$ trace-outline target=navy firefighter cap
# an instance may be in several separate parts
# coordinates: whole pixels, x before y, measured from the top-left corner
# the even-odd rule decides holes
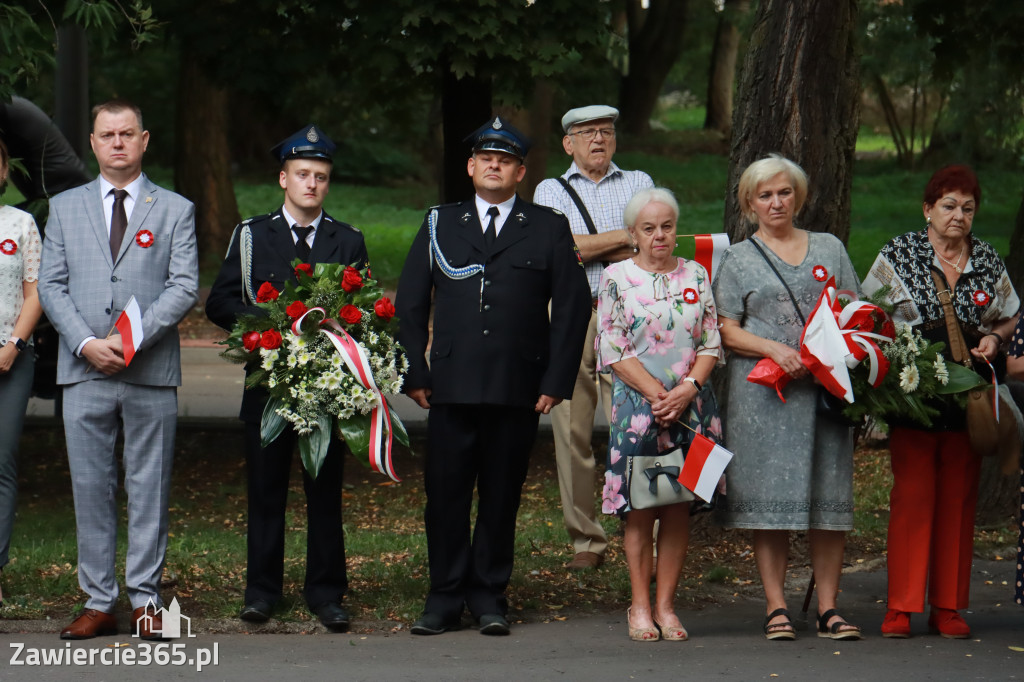
[[[329,162],[333,162],[333,156],[336,149],[335,143],[320,129],[316,125],[310,124],[287,138],[271,149],[271,154],[282,163],[288,160],[302,158],[319,159]]]
[[[497,116],[467,137],[464,141],[472,143],[472,153],[484,150],[492,150],[504,152],[523,160],[530,148],[530,142],[522,133],[501,117]]]

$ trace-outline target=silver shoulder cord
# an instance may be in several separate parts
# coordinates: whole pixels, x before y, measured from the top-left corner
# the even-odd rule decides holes
[[[243,303],[253,306],[256,302],[256,296],[252,284],[252,237],[250,225],[243,225],[240,231],[239,240],[242,284],[243,286]]]
[[[430,239],[428,251],[429,264],[432,269],[435,262],[443,273],[450,279],[459,280],[467,279],[480,273],[480,308],[482,311],[482,304],[485,276],[485,266],[481,264],[474,264],[459,268],[454,267],[448,263],[441,250],[437,238],[437,229],[438,213],[437,209],[432,209],[428,215],[428,227]]]

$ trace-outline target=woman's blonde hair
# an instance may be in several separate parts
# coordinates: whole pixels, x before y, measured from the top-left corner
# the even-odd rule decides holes
[[[785,174],[793,187],[795,196],[794,215],[799,213],[806,199],[808,190],[808,179],[806,174],[800,166],[779,154],[773,153],[766,157],[750,164],[744,171],[738,184],[737,195],[741,212],[751,223],[757,223],[756,213],[751,206],[751,200],[759,185],[781,174]]]
[[[624,208],[623,221],[627,227],[632,227],[641,211],[650,203],[663,203],[671,208],[677,221],[679,216],[679,208],[678,203],[671,191],[665,188],[657,187],[642,190],[633,195]]]

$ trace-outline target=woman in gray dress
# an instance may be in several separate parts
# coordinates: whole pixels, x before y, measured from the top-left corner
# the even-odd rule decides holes
[[[789,531],[808,531],[813,572],[818,587],[818,635],[835,639],[859,639],[861,629],[846,622],[835,607],[847,531],[853,527],[851,428],[815,413],[820,389],[800,360],[799,342],[806,317],[811,313],[827,280],[834,276],[839,289],[859,290],[859,282],[843,245],[834,235],[797,229],[793,223],[807,196],[807,178],[800,166],[776,154],[750,164],[739,181],[738,198],[743,215],[758,226],[752,237],[733,245],[724,254],[713,288],[720,321],[723,346],[732,353],[727,366],[728,384],[724,408],[726,444],[735,453],[728,472],[728,494],[718,510],[718,519],[725,527],[754,529],[755,557],[767,600],[764,634],[769,639],[795,639],[796,633],[786,607],[784,583],[788,559]],[[762,357],[774,360],[791,378],[783,403],[773,389],[747,381],[748,374]]]

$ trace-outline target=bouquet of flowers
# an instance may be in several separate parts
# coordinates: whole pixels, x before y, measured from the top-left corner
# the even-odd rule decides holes
[[[853,292],[837,291],[834,279],[829,279],[814,310],[808,318],[801,340],[801,362],[831,395],[846,401],[838,412],[855,424],[868,417],[884,423],[891,418],[908,418],[929,427],[933,417],[939,414],[936,404],[949,399],[965,405],[967,391],[986,383],[971,369],[943,359],[944,342],[928,343],[919,332],[904,323],[894,324],[890,316],[892,308],[886,301],[887,287],[877,291],[869,300],[859,301]],[[757,363],[747,380],[775,388],[783,402],[782,390],[791,378],[772,359],[765,358]]]
[[[288,281],[282,293],[265,281],[255,295],[262,314],[240,316],[227,340],[223,357],[251,366],[245,388],[263,386],[270,395],[262,417],[261,434],[264,447],[274,440],[291,424],[298,433],[301,458],[307,471],[316,478],[328,450],[333,431],[345,440],[352,452],[376,470],[399,482],[391,462],[391,437],[408,446],[408,434],[396,413],[388,405],[383,395],[399,393],[409,364],[402,348],[393,337],[395,307],[369,272],[340,264],[320,263],[315,266],[294,261],[298,284]]]
[[[942,400],[954,401],[964,407],[968,391],[986,383],[979,375],[970,369],[944,358],[945,342],[930,343],[922,337],[921,333],[904,323],[895,324],[892,328],[891,339],[880,344],[889,368],[879,385],[872,387],[865,371],[853,371],[852,376],[854,394],[858,397],[855,402],[845,405],[843,414],[856,422],[867,416],[884,423],[891,418],[908,418],[924,426],[931,426],[932,420],[940,411],[934,406]],[[881,300],[877,292],[874,298]]]

